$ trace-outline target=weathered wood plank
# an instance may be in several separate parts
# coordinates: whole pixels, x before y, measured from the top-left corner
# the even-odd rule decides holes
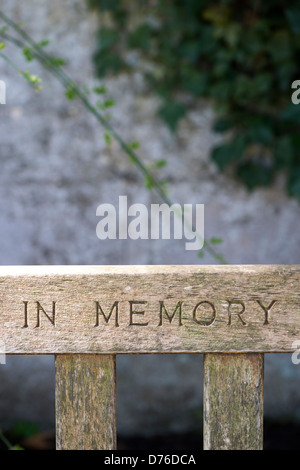
[[[264,360],[263,354],[205,354],[204,359],[204,450],[260,450],[263,446],[263,369]]]
[[[73,354],[71,355],[57,355],[55,359],[55,383],[56,390],[55,394],[56,406],[56,446],[58,450],[116,450],[116,394],[115,371],[115,355],[91,355]]]
[[[4,340],[7,354],[97,353],[210,352],[292,352],[294,340],[300,339],[300,266],[294,266],[81,266],[66,266],[20,267],[0,267],[0,339]]]

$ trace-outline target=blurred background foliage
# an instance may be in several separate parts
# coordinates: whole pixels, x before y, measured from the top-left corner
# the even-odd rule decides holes
[[[144,0],[134,3],[139,10],[138,21],[132,21],[133,4],[120,0],[88,0],[90,7],[96,9],[110,20],[100,27],[94,57],[96,73],[100,77],[125,71],[139,71],[143,73],[152,91],[161,97],[159,115],[175,133],[180,121],[194,104],[197,99],[204,98],[213,104],[216,115],[214,130],[225,134],[224,142],[213,149],[211,157],[222,172],[228,169],[250,190],[258,186],[269,186],[278,172],[285,173],[286,192],[300,201],[300,107],[291,103],[291,83],[300,77],[300,1],[276,0],[272,1],[204,0]],[[136,54],[136,60],[127,60],[131,53]]]

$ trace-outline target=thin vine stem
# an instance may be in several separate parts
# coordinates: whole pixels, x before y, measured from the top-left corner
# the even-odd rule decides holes
[[[16,23],[5,15],[1,10],[0,13],[0,18],[20,36],[25,42],[8,34],[4,29],[0,30],[0,36],[4,39],[23,50],[28,43],[31,47],[30,51],[34,58],[44,66],[63,86],[66,90],[70,90],[94,116],[103,127],[119,144],[122,150],[126,153],[130,160],[138,169],[147,180],[150,181],[153,188],[165,203],[171,206],[173,203],[166,193],[162,183],[161,184],[142,161],[137,154],[125,141],[116,130],[101,113],[91,102],[86,95],[64,70],[60,65],[54,62],[55,58],[45,52],[43,48],[37,43],[22,29],[20,25]],[[203,247],[214,259],[222,264],[227,264],[222,255],[219,254],[208,241],[204,239]],[[0,56],[11,66],[20,73],[18,67],[4,54],[0,52]]]
[[[0,439],[5,445],[8,449],[11,449],[13,447],[9,440],[5,437],[2,431],[0,429]]]

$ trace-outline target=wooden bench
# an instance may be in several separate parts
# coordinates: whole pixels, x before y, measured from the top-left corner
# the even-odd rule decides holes
[[[54,354],[56,374],[56,421],[58,449],[116,449],[116,385],[115,362],[116,354],[145,353],[204,353],[204,449],[261,449],[263,444],[263,375],[264,353],[282,352],[293,353],[292,343],[300,336],[300,266],[45,266],[33,267],[0,267],[1,310],[0,319],[0,339],[5,343],[6,354]]]

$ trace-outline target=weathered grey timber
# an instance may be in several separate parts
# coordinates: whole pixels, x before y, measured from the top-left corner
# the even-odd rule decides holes
[[[300,266],[71,266],[15,267],[0,267],[0,334],[5,343],[7,354],[106,353],[237,352],[291,352],[294,340],[300,337]]]

